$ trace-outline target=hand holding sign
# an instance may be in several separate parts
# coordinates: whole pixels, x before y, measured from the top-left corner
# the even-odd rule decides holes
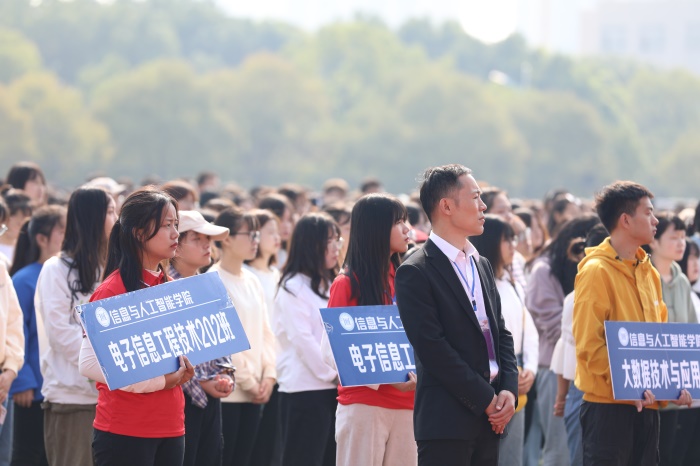
[[[185,355],[179,356],[180,365],[177,371],[165,375],[165,385],[164,389],[170,389],[182,385],[191,379],[194,375],[194,368]]]

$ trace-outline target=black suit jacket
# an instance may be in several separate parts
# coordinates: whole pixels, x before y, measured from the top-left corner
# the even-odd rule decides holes
[[[499,376],[491,383],[486,343],[471,303],[450,261],[433,241],[428,240],[421,250],[415,252],[397,271],[395,279],[397,305],[408,338],[414,348],[418,379],[415,397],[414,428],[415,440],[455,439],[471,440],[482,431],[486,419],[485,410],[491,402],[494,394],[506,389],[517,396],[518,374],[511,333],[506,329],[501,313],[500,297],[497,291],[491,266],[486,258],[481,257],[477,266],[499,366]]]

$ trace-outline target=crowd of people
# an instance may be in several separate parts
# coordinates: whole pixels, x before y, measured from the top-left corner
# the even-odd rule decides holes
[[[328,466],[443,464],[444,455],[474,455],[474,463],[509,465],[658,464],[648,445],[642,459],[605,463],[591,446],[621,439],[614,435],[633,414],[596,409],[612,402],[606,356],[592,342],[601,337],[599,312],[640,321],[624,300],[640,292],[640,279],[612,282],[618,299],[599,310],[609,297],[595,270],[605,266],[632,277],[645,272],[664,300],[645,321],[700,323],[700,206],[680,206],[673,212],[653,212],[653,194],[639,185],[620,183],[602,189],[595,201],[582,200],[565,190],[550,191],[542,201],[517,199],[495,186],[476,181],[464,166],[428,170],[418,192],[395,196],[385,192],[380,180],[368,179],[355,191],[342,179],[328,179],[319,192],[294,184],[249,189],[222,184],[216,173],[204,172],[195,179],[145,180],[139,185],[98,175],[70,192],[52,188],[38,164],[23,161],[10,167],[0,193],[0,465],[193,465]],[[114,390],[108,388],[93,349],[74,310],[75,306],[202,273],[218,273],[232,300],[252,349],[195,366],[181,355],[178,371]],[[340,385],[319,308],[397,304],[419,366],[403,383],[354,387]],[[675,404],[658,403],[649,391],[642,401],[620,405],[646,413],[658,408],[658,451],[661,465],[700,465],[700,406],[684,390]],[[470,334],[441,310],[449,306],[440,295],[462,290],[481,326],[472,339],[485,339],[488,357],[475,379],[446,376],[468,358],[459,340]],[[496,445],[495,457],[435,442],[473,423],[486,426],[477,439],[481,446]],[[460,427],[450,425],[450,416],[465,409],[477,413]],[[435,256],[450,258],[444,263],[449,272],[429,269]],[[434,306],[434,320],[419,314]],[[605,436],[596,430],[602,421],[608,427]],[[459,384],[478,387],[462,393]],[[635,438],[625,448],[638,450]],[[470,214],[478,225],[464,224]]]

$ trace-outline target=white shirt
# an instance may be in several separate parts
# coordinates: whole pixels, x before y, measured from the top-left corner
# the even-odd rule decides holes
[[[257,277],[247,269],[243,268],[240,275],[234,275],[222,269],[218,263],[209,268],[208,273],[218,272],[230,296],[252,349],[237,353],[231,356],[232,362],[236,369],[236,388],[232,394],[222,400],[222,402],[252,402],[254,395],[251,391],[263,378],[276,378],[275,361],[275,340],[268,321],[265,299],[262,287]]]
[[[444,254],[445,254],[452,264],[453,268],[469,299],[476,303],[476,315],[483,332],[487,331],[490,332],[490,327],[487,315],[486,315],[484,298],[479,275],[475,265],[480,259],[479,253],[473,245],[465,238],[465,251],[461,250],[455,247],[431,231],[429,237]],[[499,370],[497,361],[489,359],[490,373],[490,381],[494,380],[497,375]],[[494,346],[493,350],[495,355],[495,342],[491,332],[491,339]],[[472,259],[474,265],[473,274],[471,264]],[[461,261],[461,271],[458,267]],[[473,287],[474,295],[470,292]]]
[[[280,286],[275,301],[274,322],[273,326],[279,349],[277,360],[279,391],[287,393],[333,389],[337,387],[336,381],[337,373],[332,362],[333,358],[328,353],[330,346],[322,341],[327,338],[325,329],[319,309],[327,307],[328,300],[319,296],[311,289],[309,276],[298,274],[286,280],[285,286]]]
[[[561,375],[566,379],[572,381],[575,379],[576,366],[577,366],[575,341],[573,335],[573,320],[574,300],[575,292],[571,292],[564,300],[561,324],[561,335],[555,346],[552,357],[550,368],[555,374]]]
[[[530,370],[533,374],[537,373],[539,353],[539,336],[532,317],[524,304],[524,291],[517,281],[513,286],[509,281],[502,279],[496,279],[496,284],[501,300],[501,308],[506,328],[512,333],[514,345],[514,351],[516,355],[522,353],[523,355],[523,369]]]
[[[75,306],[89,302],[92,293],[86,294],[77,293],[73,300],[69,284],[78,279],[77,271],[73,270],[69,273],[69,268],[60,255],[52,257],[45,262],[39,275],[36,288],[35,301],[41,368],[44,379],[41,392],[47,402],[66,404],[96,404],[98,393],[94,382],[79,373],[79,357],[81,349],[83,329],[74,310]]]
[[[268,321],[271,326],[274,321],[273,317],[274,301],[281,274],[278,268],[273,267],[269,270],[260,270],[245,264],[243,267],[250,271],[259,279],[263,289],[267,306]]]

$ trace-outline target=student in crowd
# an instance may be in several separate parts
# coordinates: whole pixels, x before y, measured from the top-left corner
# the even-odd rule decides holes
[[[525,413],[523,409],[527,402],[527,394],[535,381],[538,365],[539,337],[531,316],[524,304],[524,291],[521,285],[511,277],[509,272],[512,266],[517,241],[514,231],[508,222],[496,215],[486,215],[483,235],[470,237],[470,240],[481,256],[487,258],[492,266],[497,287],[501,300],[501,309],[506,327],[513,336],[514,348],[519,369],[518,388],[519,401],[517,410],[510,422],[508,436],[499,443],[499,464],[506,466],[521,466],[523,460]]]
[[[700,400],[693,400],[692,409],[679,409],[678,414],[671,464],[678,465],[693,465],[700,464],[700,442],[695,441],[700,437]],[[682,260],[678,263],[691,284],[695,284],[700,276],[700,268],[698,261],[700,254],[700,248],[692,239],[686,238],[686,249]],[[700,297],[693,291],[690,296],[694,303],[696,315],[700,322]]]
[[[525,257],[528,261],[535,255],[539,254],[549,240],[546,229],[539,215],[529,208],[522,207],[515,210],[514,214],[521,219],[529,230],[530,239],[532,251],[530,255]]]
[[[686,230],[684,222],[677,215],[667,212],[657,216],[658,222],[654,239],[649,245],[644,246],[645,251],[649,252],[653,266],[658,272],[661,279],[663,300],[668,310],[668,322],[683,323],[694,323],[698,322],[691,296],[692,292],[690,283],[677,262],[683,258],[686,246]],[[679,411],[673,406],[669,406],[660,410],[660,431],[659,442],[660,464],[665,465],[676,464],[672,461],[675,454]]]
[[[107,255],[108,236],[117,218],[114,199],[104,189],[80,187],[72,193],[68,205],[65,235],[60,254],[47,260],[44,264],[37,280],[35,300],[42,377],[44,378],[41,392],[44,398],[44,439],[48,463],[53,466],[71,466],[92,465],[91,439],[97,394],[95,383],[79,373],[79,357],[82,340],[82,327],[73,307],[87,302],[100,281]]]
[[[345,201],[336,201],[338,202],[323,206],[323,211],[329,214],[336,222],[340,228],[341,238],[347,239],[350,237],[351,229],[351,204]],[[338,259],[339,264],[344,264],[347,254],[349,243],[348,241],[343,241],[341,250]]]
[[[553,415],[564,418],[567,435],[567,444],[569,448],[569,457],[571,466],[581,466],[583,461],[581,428],[579,418],[583,394],[573,383],[576,367],[575,343],[573,337],[572,331],[573,309],[575,292],[571,292],[565,298],[563,307],[561,325],[561,335],[555,346],[552,356],[550,369],[557,375],[557,392]],[[584,248],[596,247],[609,235],[603,224],[598,224],[590,230],[586,239],[576,238],[571,241],[568,254],[571,261],[578,264],[584,256]]]
[[[244,466],[249,465],[260,422],[261,406],[268,402],[277,378],[275,367],[275,340],[268,321],[264,291],[259,279],[251,272],[243,267],[245,261],[256,257],[260,236],[259,225],[255,215],[244,213],[238,208],[230,208],[220,212],[214,223],[229,230],[229,236],[216,242],[221,251],[221,260],[209,269],[209,273],[217,272],[229,293],[251,346],[250,350],[232,355],[232,361],[236,369],[237,389],[229,396],[222,399],[222,424],[224,444],[223,466],[237,465]]]
[[[13,436],[12,445],[12,463],[20,465],[48,465],[44,444],[44,415],[41,408],[43,398],[41,391],[43,380],[40,367],[39,349],[34,299],[38,277],[45,262],[60,252],[66,230],[66,208],[61,206],[45,206],[36,210],[29,221],[22,228],[15,252],[13,266],[10,272],[23,314],[25,345],[25,363],[14,382],[10,391],[13,400],[14,422],[10,416],[6,417],[6,424],[12,423]]]
[[[92,447],[95,466],[139,465],[178,466],[182,464],[184,452],[184,399],[181,386],[194,376],[194,369],[185,356],[180,356],[180,368],[174,372],[114,390],[108,388],[93,349],[88,338],[83,335],[80,356],[80,371],[84,376],[96,381],[98,392],[98,403],[93,425],[94,429]],[[161,263],[173,257],[177,249],[178,229],[177,203],[167,194],[152,187],[140,188],[125,199],[119,216],[110,233],[108,254],[103,281],[90,298],[91,302],[165,283],[168,279]]]
[[[586,258],[581,261],[576,281],[573,320],[573,334],[576,345],[577,366],[575,384],[584,393],[580,416],[582,431],[584,465],[618,464],[657,465],[659,456],[659,404],[650,390],[645,390],[643,400],[631,401],[616,401],[613,396],[604,327],[605,320],[652,322],[667,322],[668,312],[662,298],[662,287],[659,275],[641,246],[653,242],[658,221],[654,215],[651,200],[653,196],[644,186],[630,182],[617,182],[604,188],[596,199],[597,212],[610,235],[600,246],[586,250]],[[688,391],[684,389],[675,404],[690,406],[692,400]]]
[[[16,189],[22,190],[31,200],[35,208],[43,205],[47,202],[47,190],[45,177],[41,169],[36,163],[26,161],[16,163],[11,167],[6,176],[5,183]]]
[[[289,259],[284,269],[275,303],[274,328],[279,348],[277,363],[279,378],[282,461],[282,466],[333,466],[336,460],[336,447],[334,434],[337,388],[337,374],[330,355],[323,351],[322,342],[326,332],[318,309],[327,307],[329,289],[337,271],[340,231],[336,223],[328,214],[314,213],[303,216],[295,227],[291,242]]]
[[[4,234],[0,235],[0,252],[11,261],[14,255],[14,250],[22,225],[28,220],[32,213],[33,207],[31,198],[21,190],[12,188],[4,188],[1,193],[7,208],[7,214],[3,223],[5,224],[7,228]]]
[[[552,238],[555,238],[558,234],[562,226],[568,221],[577,217],[581,214],[580,200],[568,193],[566,193],[559,196],[552,201],[551,207],[548,211],[547,231],[548,231]]]
[[[217,466],[221,464],[223,449],[222,435],[221,404],[220,399],[230,395],[234,387],[233,375],[230,371],[231,360],[228,356],[196,365],[194,377],[182,385],[185,398],[185,449],[183,466]],[[212,225],[197,211],[179,210],[178,245],[175,256],[170,262],[168,274],[171,279],[187,278],[197,275],[201,268],[211,265],[212,240],[220,240],[228,236],[228,229]]]
[[[279,233],[279,218],[270,210],[257,209],[249,212],[257,218],[260,230],[260,240],[256,256],[253,260],[246,261],[244,267],[258,277],[264,290],[268,321],[271,327],[274,320],[273,315],[274,301],[281,274],[276,265],[277,255],[281,246],[281,239]],[[263,466],[271,464],[272,458],[279,457],[280,450],[278,426],[279,420],[279,410],[278,385],[276,384],[271,394],[270,399],[264,407],[257,437],[251,459],[252,464]]]
[[[360,387],[338,387],[338,405],[335,428],[337,447],[337,466],[365,465],[370,466],[417,464],[417,450],[413,436],[413,412],[416,381],[415,373],[411,372],[405,383],[375,385]],[[348,254],[342,274],[337,277],[331,287],[328,307],[344,307],[391,304],[395,302],[394,282],[395,272],[400,264],[400,255],[408,250],[410,227],[406,224],[407,214],[405,207],[399,200],[388,194],[368,194],[359,199],[352,209],[353,230],[350,236]]]
[[[513,217],[512,205],[506,192],[499,188],[494,187],[484,188],[482,199],[487,207],[487,213],[498,216],[510,224],[514,221]],[[512,263],[510,265],[508,272],[512,279],[517,282],[524,288],[526,285],[525,269],[526,261],[525,256],[516,250]],[[519,222],[519,219],[514,220]]]
[[[281,239],[281,247],[277,255],[277,263],[279,267],[283,267],[287,258],[289,243],[294,226],[294,209],[288,199],[281,194],[271,193],[261,198],[258,204],[258,208],[272,211],[279,219],[279,232]]]
[[[684,275],[688,278],[691,286],[695,286],[700,278],[700,248],[692,239],[686,238],[686,249],[682,259],[678,262]],[[698,320],[700,323],[700,297],[699,293],[693,290],[691,297]]]
[[[193,211],[197,207],[198,197],[197,191],[189,182],[182,180],[174,180],[164,183],[160,188],[178,202],[178,206],[181,211]]]
[[[544,439],[544,449],[539,448],[540,440],[528,444],[528,454],[533,453],[529,449],[534,448],[536,454],[542,453],[545,466],[560,466],[568,464],[569,456],[564,423],[562,419],[553,415],[553,411],[557,390],[557,377],[550,369],[552,352],[561,332],[561,318],[565,296],[573,290],[577,267],[576,263],[570,260],[568,252],[571,241],[577,238],[585,238],[590,230],[601,222],[595,214],[586,214],[568,222],[561,228],[560,232],[533,263],[525,294],[525,303],[532,316],[539,335],[539,367],[536,380],[538,419]]]
[[[24,341],[22,311],[9,274],[4,264],[0,263],[0,410],[5,411],[8,416],[11,404],[10,389],[24,363]],[[0,459],[1,464],[9,465],[11,460],[12,422],[11,417],[0,424],[0,435],[2,439],[2,455]]]

